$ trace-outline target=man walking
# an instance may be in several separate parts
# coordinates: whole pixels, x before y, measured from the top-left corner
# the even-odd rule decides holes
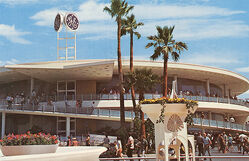
[[[206,151],[207,151],[209,155],[210,156],[211,156],[210,152],[210,148],[211,142],[210,138],[206,136],[206,133],[204,133],[203,136],[204,149],[203,152],[204,150],[203,154],[205,157]],[[211,157],[210,160],[211,161],[212,161]],[[203,159],[206,160],[206,159],[207,158]]]
[[[199,133],[196,139],[197,141],[198,152],[198,156],[202,156],[203,154],[203,149],[204,145],[203,142],[203,138],[200,132]]]

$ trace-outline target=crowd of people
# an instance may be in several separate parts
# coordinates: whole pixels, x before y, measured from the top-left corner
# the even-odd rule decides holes
[[[248,154],[249,152],[249,143],[247,135],[241,134],[240,135],[237,133],[233,136],[232,134],[228,134],[224,132],[217,134],[203,133],[199,132],[198,134],[195,134],[196,145],[196,149],[198,149],[198,155],[201,156],[205,156],[206,154],[210,156],[211,156],[210,148],[214,149],[216,147],[218,148],[218,152],[222,153],[233,152],[238,152],[243,154]]]

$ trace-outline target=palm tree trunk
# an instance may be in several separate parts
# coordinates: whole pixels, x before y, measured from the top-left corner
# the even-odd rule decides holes
[[[141,140],[143,137],[146,138],[145,131],[145,127],[144,114],[140,108],[140,112],[141,126]],[[144,92],[140,91],[139,94],[139,101],[142,101],[144,98]]]
[[[117,49],[118,48],[117,52],[118,60],[118,68],[120,84],[120,117],[121,127],[125,128],[125,120],[124,103],[123,82],[123,74],[122,69],[121,52],[120,41],[121,37],[121,18],[118,18],[117,21],[118,28],[117,33],[118,41],[118,45]]]
[[[130,72],[131,72],[135,71],[133,69],[133,33],[131,30],[130,37]],[[131,92],[133,107],[133,112],[135,112],[136,108],[135,96],[135,92],[133,84],[131,88]]]
[[[165,55],[164,58],[164,64],[163,79],[163,96],[166,97],[167,97],[167,81],[168,75],[167,70],[168,56]]]

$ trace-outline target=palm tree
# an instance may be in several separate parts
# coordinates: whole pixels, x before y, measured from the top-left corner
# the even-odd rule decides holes
[[[125,120],[124,105],[123,80],[122,64],[121,59],[121,48],[120,44],[121,32],[121,21],[122,17],[127,15],[134,7],[135,6],[128,6],[128,3],[124,0],[111,0],[111,4],[110,8],[106,6],[104,7],[103,11],[104,11],[111,15],[112,18],[115,17],[115,21],[117,22],[117,36],[118,44],[117,48],[118,64],[118,69],[120,84],[120,115],[121,127],[125,127]]]
[[[126,19],[122,19],[122,21],[121,36],[126,35],[128,32],[130,35],[130,71],[132,74],[133,70],[133,35],[134,33],[139,40],[141,36],[141,34],[140,33],[135,31],[139,26],[143,26],[144,24],[141,22],[137,23],[134,15],[132,13],[131,16],[127,16]],[[131,86],[131,93],[133,105],[133,111],[135,111],[136,106],[135,97],[135,93],[134,88],[135,87]]]
[[[141,101],[145,98],[144,97],[145,92],[152,90],[159,81],[159,77],[155,74],[153,74],[151,69],[148,69],[148,71],[145,67],[144,69],[136,70],[133,72],[128,74],[126,81],[127,86],[134,86],[136,92],[137,90],[139,94],[139,101]],[[140,108],[141,129],[141,137],[145,136],[145,127],[144,114]]]
[[[174,61],[178,61],[181,53],[184,50],[188,50],[188,49],[187,45],[183,42],[176,42],[173,38],[174,25],[173,27],[164,26],[162,29],[160,26],[158,26],[156,27],[157,31],[157,35],[147,37],[148,39],[152,41],[146,45],[146,48],[148,48],[152,46],[154,46],[154,52],[152,56],[151,57],[152,60],[155,60],[161,56],[162,54],[164,62],[163,77],[163,96],[166,97],[167,97],[167,78],[168,76],[167,71],[167,67],[169,55],[170,53]]]

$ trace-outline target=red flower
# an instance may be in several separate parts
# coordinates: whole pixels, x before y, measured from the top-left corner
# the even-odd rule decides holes
[[[55,140],[58,138],[56,136],[52,136],[52,139]]]

